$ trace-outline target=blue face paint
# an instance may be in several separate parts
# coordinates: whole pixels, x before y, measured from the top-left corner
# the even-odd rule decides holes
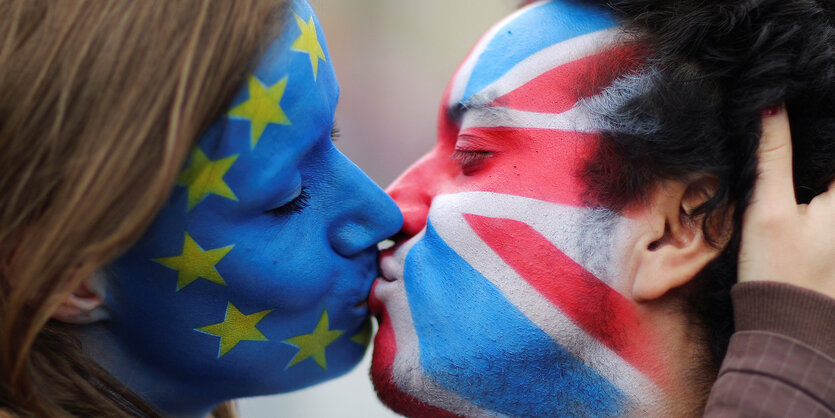
[[[109,317],[97,339],[84,339],[91,351],[104,353],[99,360],[115,375],[166,413],[204,413],[219,402],[238,397],[291,391],[345,374],[360,361],[371,336],[365,299],[377,274],[376,243],[397,231],[403,219],[387,195],[333,146],[330,136],[338,94],[338,86],[319,22],[306,1],[292,1],[284,34],[272,44],[229,108],[205,133],[194,148],[167,203],[139,242],[124,256],[107,267]]]

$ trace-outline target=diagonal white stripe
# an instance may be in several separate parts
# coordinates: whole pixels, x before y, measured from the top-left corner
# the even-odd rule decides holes
[[[464,115],[461,125],[462,129],[470,127],[500,127],[548,129],[589,133],[598,133],[598,129],[584,106],[576,106],[566,111],[559,113],[543,113],[523,111],[504,107],[487,107],[470,109]]]
[[[429,216],[430,221],[439,235],[451,248],[499,289],[503,295],[536,325],[600,375],[614,384],[630,398],[632,404],[643,405],[655,405],[660,399],[660,389],[646,377],[613,351],[587,334],[570,320],[565,314],[538,292],[501,259],[472,229],[462,215],[468,213],[499,215],[504,211],[508,219],[534,218],[521,212],[528,211],[528,207],[519,207],[517,199],[508,199],[506,195],[482,192],[473,192],[438,196],[433,201]],[[565,209],[551,216],[550,220],[530,225],[542,234],[542,224],[553,224],[553,216],[568,215],[567,222],[578,216]],[[462,205],[456,200],[473,198],[486,204],[479,208]],[[517,201],[516,208],[508,204]],[[465,213],[459,210],[464,207],[468,208]],[[472,193],[484,194],[479,197]]]
[[[519,62],[506,73],[489,85],[474,95],[472,100],[477,104],[483,104],[488,103],[513,91],[548,71],[573,61],[594,55],[612,47],[623,34],[621,28],[611,28],[575,37],[555,44],[542,50]]]
[[[393,380],[400,390],[431,405],[458,415],[473,417],[503,417],[505,416],[477,406],[438,385],[434,380],[424,374],[419,361],[419,343],[412,319],[411,310],[406,295],[403,271],[406,256],[411,247],[423,237],[425,229],[395,251],[391,258],[383,259],[382,269],[387,276],[400,278],[393,282],[380,282],[375,288],[375,297],[386,301],[386,307],[394,332],[397,349],[393,365]]]
[[[542,0],[522,8],[511,14],[494,25],[486,32],[478,42],[462,64],[454,76],[448,106],[453,106],[461,100],[471,77],[472,73],[479,58],[496,35],[505,25],[530,9],[540,6],[548,1]]]

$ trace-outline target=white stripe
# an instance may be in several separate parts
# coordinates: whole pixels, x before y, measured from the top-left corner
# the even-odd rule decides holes
[[[424,374],[419,361],[419,342],[414,326],[410,308],[406,295],[403,271],[406,256],[411,247],[423,237],[425,230],[415,236],[395,251],[392,257],[383,259],[382,268],[388,277],[397,277],[396,282],[381,281],[375,287],[375,295],[378,299],[386,301],[386,309],[394,332],[397,349],[392,367],[393,380],[400,390],[428,404],[458,415],[473,417],[504,417],[502,415],[475,405],[455,394],[446,390]]]
[[[542,0],[522,8],[511,14],[494,25],[485,33],[475,46],[454,76],[448,106],[453,106],[460,101],[468,84],[474,68],[479,58],[498,32],[508,23],[532,8],[537,7],[549,1]]]
[[[479,104],[484,102],[488,103],[513,91],[550,70],[569,63],[573,61],[591,56],[610,48],[622,34],[621,28],[611,28],[578,36],[555,44],[529,56],[512,67],[509,71],[474,95],[474,100]]]
[[[459,215],[464,213],[494,218],[511,219],[524,223],[530,226],[570,258],[624,296],[628,295],[629,285],[620,275],[627,249],[624,244],[630,241],[629,236],[633,226],[631,221],[604,209],[593,209],[560,204],[515,195],[487,192],[464,192],[437,196],[432,203],[432,207],[438,206],[437,212]],[[609,213],[615,220],[611,226],[589,223],[590,216],[594,211]]]
[[[502,107],[490,107],[474,108],[465,112],[461,124],[462,129],[470,127],[497,127],[549,129],[567,131],[573,131],[585,133],[598,133],[599,131],[585,106],[576,106],[566,111],[559,113],[542,113],[525,111]]]
[[[659,401],[661,392],[655,384],[609,348],[590,336],[576,325],[561,311],[528,283],[511,267],[504,262],[471,228],[458,210],[463,207],[456,200],[462,198],[467,199],[469,193],[437,196],[433,201],[429,216],[430,221],[440,237],[465,260],[499,289],[503,295],[534,323],[557,342],[579,358],[588,366],[622,390],[634,405],[653,405]],[[479,196],[484,205],[477,209],[467,205],[467,213],[479,212],[495,214],[503,209],[492,211],[491,207],[509,209],[501,194],[489,194],[493,196]],[[528,208],[517,206],[510,219],[517,219],[519,214]],[[536,229],[543,225],[530,225]]]

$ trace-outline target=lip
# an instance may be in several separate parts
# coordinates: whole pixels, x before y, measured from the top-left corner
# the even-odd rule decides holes
[[[377,278],[390,282],[398,280],[398,279],[394,273],[397,269],[396,262],[393,256],[394,252],[397,247],[392,247],[392,248],[385,250],[380,253],[378,264],[380,273],[380,277]]]

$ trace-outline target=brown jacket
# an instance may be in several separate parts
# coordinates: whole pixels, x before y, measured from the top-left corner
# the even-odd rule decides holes
[[[737,332],[732,337],[727,355],[720,369],[719,376],[710,394],[705,413],[706,417],[835,417],[835,300],[821,294],[794,286],[772,282],[750,282],[736,285],[732,290]]]

